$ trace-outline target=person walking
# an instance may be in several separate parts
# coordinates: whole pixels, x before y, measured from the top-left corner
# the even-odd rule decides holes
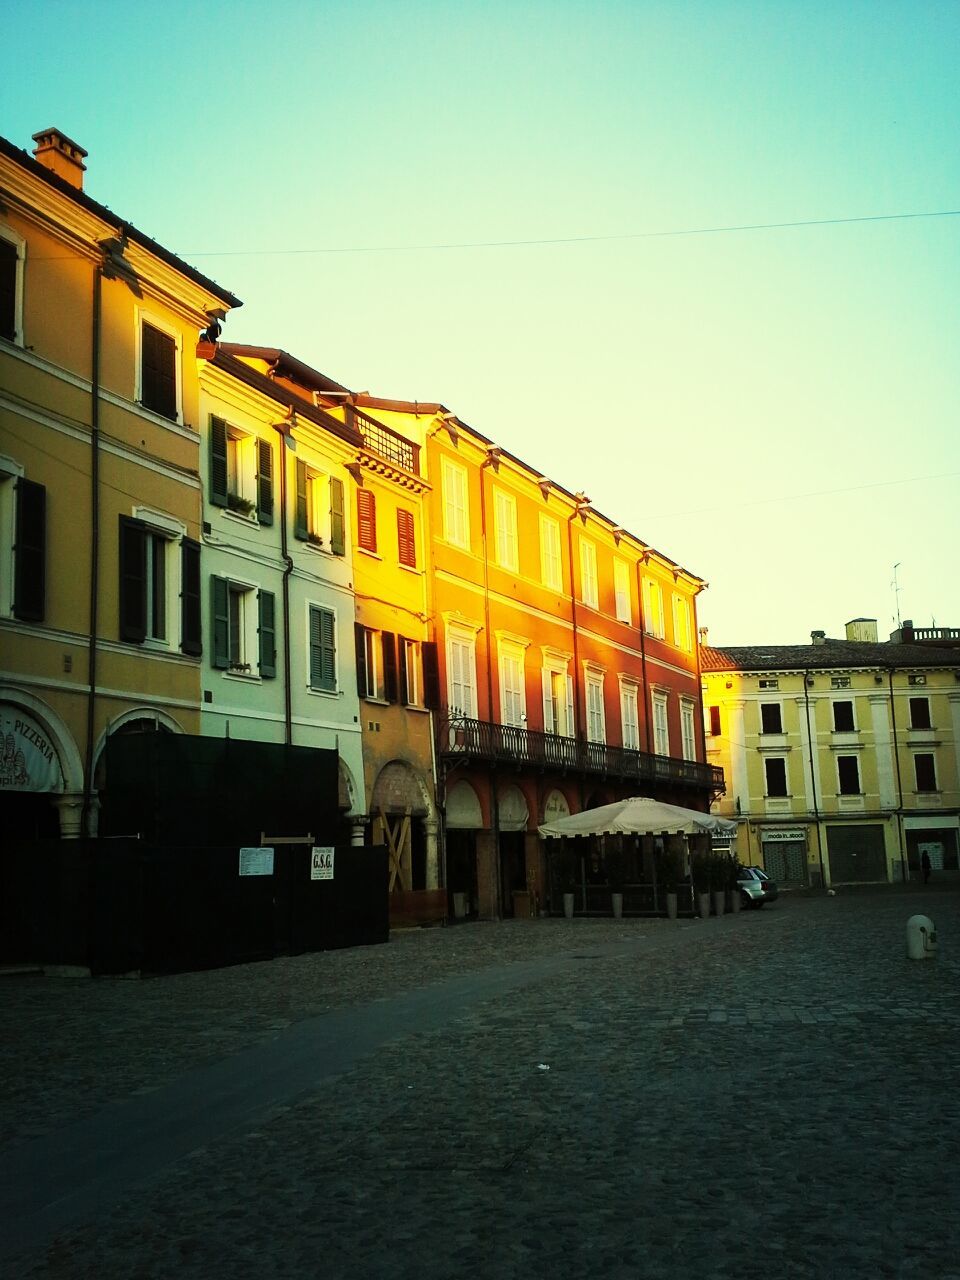
[[[923,882],[926,885],[929,881],[931,870],[931,864],[928,851],[924,848],[921,858],[921,867]]]

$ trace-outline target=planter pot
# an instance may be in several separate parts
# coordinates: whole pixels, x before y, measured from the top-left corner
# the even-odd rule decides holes
[[[735,914],[740,912],[742,904],[739,889],[728,891],[729,910]]]
[[[698,913],[700,917],[705,919],[710,917],[711,911],[711,895],[709,892],[697,893],[698,909]]]
[[[724,915],[726,894],[725,890],[713,890],[713,900],[714,912],[718,917]]]
[[[563,893],[563,908],[565,918],[572,919],[574,914],[574,893]]]
[[[678,911],[678,894],[675,892],[669,892],[665,895],[666,903],[667,917],[672,920],[677,919]]]
[[[614,919],[622,919],[623,896],[622,892],[611,892],[612,912]]]

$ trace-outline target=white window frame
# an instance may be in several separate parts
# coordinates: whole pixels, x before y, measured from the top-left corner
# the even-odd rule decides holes
[[[628,624],[632,624],[632,609],[630,583],[630,567],[627,562],[619,558],[614,558],[615,611],[617,619]]]
[[[517,504],[514,496],[496,487],[494,493],[496,544],[497,563],[502,567],[513,572],[518,572],[518,549]]]
[[[851,692],[851,697],[832,699],[830,703],[831,717],[831,733],[856,733],[859,729],[857,713],[857,699],[853,697]],[[843,729],[836,727],[836,707],[840,704],[850,704],[852,723],[850,728]]]
[[[939,789],[939,775],[936,754],[934,751],[913,752],[914,784],[915,794],[922,795],[930,795],[938,793]],[[933,765],[933,780],[934,784],[932,788],[920,788],[917,773],[917,761],[920,756],[928,756],[932,759]]]
[[[231,638],[234,634],[232,604],[235,597],[239,600],[238,625],[239,655],[236,665],[230,664],[220,673],[227,679],[259,680],[259,650],[258,637],[259,617],[257,596],[260,589],[257,584],[228,575],[226,579],[227,585],[227,611],[228,623],[227,656],[230,661]]]
[[[257,494],[256,489],[258,436],[225,421],[225,438],[227,454],[227,513],[246,519],[257,520]],[[230,507],[230,497],[244,500],[251,505],[251,510],[245,514]]]
[[[790,797],[791,793],[790,789],[789,766],[788,758],[784,756],[764,756],[764,799],[785,799]],[[769,791],[769,784],[768,765],[775,761],[782,761],[784,777],[784,792],[775,795]]]
[[[654,739],[654,751],[656,755],[670,756],[669,729],[669,716],[668,712],[669,696],[665,691],[653,690],[651,693],[652,719]]]
[[[587,726],[587,738],[588,742],[606,743],[606,732],[604,694],[604,673],[595,668],[585,667],[584,678]]]
[[[449,544],[465,549],[469,549],[469,511],[468,474],[466,468],[461,464],[444,457],[441,462],[442,499],[443,515],[443,537]]]
[[[422,645],[420,641],[403,637],[403,656],[406,684],[406,706],[423,707],[422,652]]]
[[[784,717],[783,704],[781,700],[764,699],[758,703],[759,731],[760,735],[782,734],[785,732],[784,727]],[[765,729],[763,719],[763,707],[776,707],[778,712],[779,720],[779,727],[775,729]]]
[[[571,738],[575,736],[575,719],[572,676],[569,669],[570,655],[544,648],[541,672],[541,680],[543,703],[544,731],[552,735]]]
[[[143,648],[175,649],[179,647],[181,616],[180,603],[182,586],[181,581],[181,547],[183,538],[187,536],[187,526],[180,520],[145,506],[135,506],[132,510],[133,518],[142,521],[146,527],[148,566],[146,586],[147,597],[146,602],[147,634],[143,643]],[[151,542],[164,542],[164,607],[166,627],[166,634],[162,639],[151,634],[151,577],[152,569],[149,559]]]
[[[175,347],[176,424],[184,424],[183,407],[183,366],[182,335],[178,329],[152,311],[139,306],[134,308],[136,325],[135,336],[135,401],[142,411],[151,415],[164,422],[172,421],[142,404],[142,328],[145,323],[174,339]]]
[[[448,709],[452,715],[461,715],[468,719],[478,718],[476,659],[476,628],[454,622],[447,622],[445,640],[447,677]],[[455,651],[460,652],[461,680],[456,680],[456,668]]]
[[[366,691],[365,695],[366,699],[376,701],[385,701],[383,649],[382,632],[373,628],[364,627],[364,675]]]
[[[25,348],[23,308],[24,304],[24,290],[27,243],[26,239],[5,222],[0,221],[0,237],[15,247],[17,256],[14,309],[14,337],[11,344],[19,348]],[[10,338],[0,340],[9,342]]]
[[[859,755],[851,753],[852,754],[837,755],[836,760],[837,786],[837,792],[838,796],[854,796],[863,794],[863,779]],[[844,791],[841,788],[841,782],[839,764],[841,759],[851,759],[855,760],[857,768],[857,782],[858,790],[854,792]]]
[[[539,523],[541,563],[541,579],[544,586],[553,590],[563,590],[561,536],[559,521],[540,512]]]
[[[525,644],[509,639],[498,639],[498,663],[500,694],[500,715],[502,724],[517,727],[525,727],[527,719],[525,676]],[[515,681],[511,678],[511,673],[517,677]],[[515,667],[513,674],[510,668]]]
[[[683,595],[679,593],[673,593],[673,622],[674,646],[688,653],[692,646],[692,632],[691,613],[689,600]]]
[[[593,542],[585,538],[580,538],[581,593],[581,599],[584,604],[596,610],[599,610],[599,598],[596,547]]]
[[[622,743],[623,747],[630,750],[640,750],[638,691],[638,683],[634,680],[620,676],[620,696]]]
[[[665,635],[663,605],[663,594],[661,584],[651,577],[645,577],[643,581],[644,599],[644,625],[645,633],[657,639],[663,639]]]
[[[689,698],[681,697],[680,704],[682,756],[684,760],[693,761],[697,760],[696,743],[695,703]]]

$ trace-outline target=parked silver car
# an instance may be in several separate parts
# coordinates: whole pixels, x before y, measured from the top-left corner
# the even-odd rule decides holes
[[[760,867],[743,867],[738,878],[738,885],[743,905],[751,907],[762,908],[765,903],[775,901],[778,896],[778,887]]]

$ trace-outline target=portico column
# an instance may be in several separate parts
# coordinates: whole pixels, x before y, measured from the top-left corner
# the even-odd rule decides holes
[[[83,833],[81,829],[84,797],[82,792],[68,792],[53,796],[52,802],[58,813],[61,839],[79,839]],[[90,820],[94,835],[96,828],[96,811],[99,805],[95,799],[91,803],[91,811]]]
[[[351,830],[351,846],[363,846],[366,842],[365,837],[367,822],[366,815],[350,816]]]
[[[424,821],[426,872],[426,889],[435,889],[439,887],[438,831],[438,823],[436,818],[427,817]]]

